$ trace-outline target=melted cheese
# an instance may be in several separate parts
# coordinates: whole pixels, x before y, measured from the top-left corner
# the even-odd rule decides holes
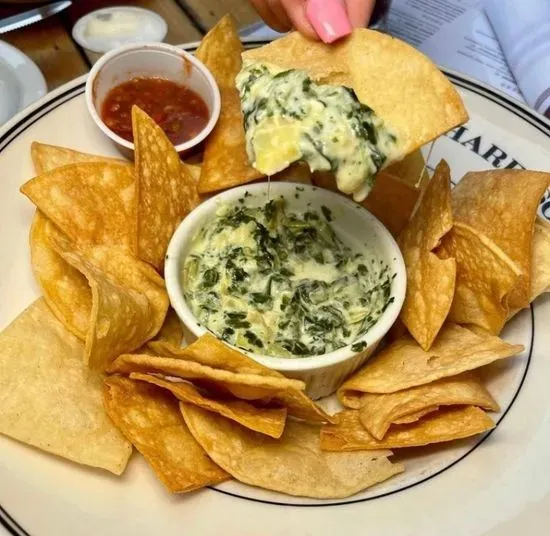
[[[355,200],[360,201],[364,199],[374,184],[374,177],[396,146],[396,139],[373,110],[359,102],[353,90],[345,87],[315,84],[304,71],[292,70],[285,71],[270,64],[253,62],[244,65],[236,80],[236,84],[240,94],[245,127],[248,156],[255,168],[267,175],[273,175],[299,160],[307,162],[311,170],[332,171],[336,176],[338,188],[346,194],[353,194]]]

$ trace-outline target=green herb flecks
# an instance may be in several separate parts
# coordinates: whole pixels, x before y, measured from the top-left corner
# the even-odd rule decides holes
[[[373,326],[393,300],[391,293],[393,277],[387,265],[379,259],[368,257],[349,248],[331,227],[332,215],[325,206],[318,211],[310,209],[299,214],[286,211],[284,199],[278,199],[257,207],[238,202],[232,207],[223,207],[215,218],[200,231],[184,264],[183,285],[186,299],[197,318],[203,325],[228,343],[253,352],[289,358],[323,354],[350,344]]]

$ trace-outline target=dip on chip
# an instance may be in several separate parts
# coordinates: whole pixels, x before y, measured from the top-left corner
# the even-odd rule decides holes
[[[248,153],[262,172],[279,171],[285,163],[304,158],[312,169],[330,169],[336,174],[339,188],[346,193],[353,193],[356,200],[363,200],[373,183],[372,176],[382,166],[402,158],[438,136],[467,120],[467,114],[458,93],[449,81],[428,58],[402,41],[372,30],[356,29],[350,37],[330,46],[319,42],[313,42],[294,32],[265,46],[243,53],[244,69],[237,78],[245,122],[250,139]],[[349,112],[342,115],[337,111],[340,107],[349,108],[347,101],[355,99],[371,114],[369,121],[360,120],[361,125],[368,126],[369,150],[360,149],[361,129],[346,124]],[[329,123],[337,133],[335,137],[325,137],[323,128]],[[360,174],[357,166],[372,162],[375,167]],[[287,98],[292,95],[298,98],[290,105]],[[355,165],[354,154],[363,155]],[[320,125],[310,124],[314,115]],[[351,117],[362,114],[352,111]]]
[[[467,173],[453,191],[452,200],[456,220],[467,225],[484,235],[498,246],[521,270],[521,274],[508,298],[508,303],[511,308],[519,308],[526,307],[530,300],[532,245],[537,208],[546,189],[550,184],[550,173],[522,170],[493,170],[489,171]]]
[[[485,432],[493,428],[495,424],[485,412],[478,407],[467,406],[462,408],[453,408],[437,411],[412,424],[395,426],[388,431],[382,440],[378,440],[370,434],[362,424],[359,418],[359,412],[354,410],[345,410],[337,415],[338,423],[333,425],[327,425],[322,428],[320,445],[322,450],[344,452],[376,449],[414,447],[449,441],[472,436]]]
[[[180,414],[177,400],[168,393],[150,384],[132,381],[125,378],[112,377],[105,381],[104,397],[106,410],[115,424],[145,458],[167,489],[174,493],[187,492],[227,480],[230,476],[211,460],[190,433]]]
[[[445,235],[451,230],[453,223],[451,204],[450,171],[446,162],[442,161],[438,166],[421,199],[420,204],[413,217],[400,236],[398,241],[402,251],[407,271],[407,288],[405,301],[400,315],[401,319],[409,331],[424,350],[429,350],[448,314],[453,298],[455,288],[456,264],[453,258],[440,259],[434,252]]]
[[[317,84],[302,70],[286,69],[270,63],[245,60],[242,68],[236,79],[244,120],[248,157],[253,166],[265,175],[271,176],[297,161],[305,161],[312,171],[322,170],[333,172],[339,189],[346,194],[353,194],[355,201],[362,201],[373,187],[375,175],[385,162],[392,159],[397,143],[396,137],[372,109],[360,102],[352,89],[341,86]]]
[[[394,342],[385,348],[356,374],[346,381],[338,391],[338,396],[343,405],[354,408],[360,408],[362,393],[392,393],[472,370],[504,358],[518,354],[523,350],[523,346],[510,344],[490,334],[478,334],[457,325],[449,324],[443,328],[429,351],[425,351],[408,335]]]
[[[378,440],[382,440],[392,424],[404,423],[409,420],[413,422],[428,412],[434,411],[443,406],[471,405],[498,412],[499,406],[478,378],[474,374],[466,372],[460,375],[441,379],[427,384],[388,394],[364,394],[361,399],[361,407],[359,411],[359,418],[364,427]]]
[[[107,470],[118,475],[124,471],[132,450],[131,446],[118,431],[105,413],[102,400],[103,376],[87,368],[82,359],[84,344],[64,328],[52,313],[43,299],[39,299],[32,304],[0,334],[0,433],[32,446],[78,463]]]
[[[205,141],[204,158],[198,188],[199,193],[211,192],[246,183],[261,177],[263,175],[249,164],[245,146],[245,135],[238,91],[235,86],[235,78],[241,69],[243,45],[239,38],[234,20],[231,15],[226,15],[214,26],[202,40],[195,56],[204,63],[211,72],[219,87],[221,98],[221,107],[219,119],[213,131]]]
[[[192,434],[214,461],[236,479],[244,483],[297,496],[304,496],[323,499],[347,497],[403,471],[403,465],[393,464],[388,460],[389,452],[384,450],[373,453],[323,453],[319,447],[319,428],[305,423],[289,420],[282,437],[277,440],[247,429],[221,416],[189,404],[180,403],[181,411]]]

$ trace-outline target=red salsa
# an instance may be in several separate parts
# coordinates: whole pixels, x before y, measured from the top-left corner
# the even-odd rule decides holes
[[[163,130],[175,146],[194,138],[207,124],[209,117],[208,109],[202,98],[195,92],[187,87],[162,78],[145,78],[137,77],[120,84],[109,91],[103,103],[101,113],[102,118],[107,127],[126,140],[133,142],[131,114],[131,108],[135,104],[145,111]]]

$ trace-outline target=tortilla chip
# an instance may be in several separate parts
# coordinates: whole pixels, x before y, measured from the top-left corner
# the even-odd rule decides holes
[[[176,312],[170,307],[169,308],[163,324],[160,330],[154,338],[148,341],[147,345],[152,349],[151,344],[155,342],[161,343],[165,343],[176,346],[180,346],[183,339],[183,325]]]
[[[361,203],[366,209],[383,223],[395,238],[399,235],[409,220],[419,197],[421,191],[397,178],[385,170],[378,173],[375,183],[367,198]],[[314,172],[312,176],[313,185],[343,194],[338,189],[334,175],[329,172]]]
[[[440,408],[437,406],[432,406],[425,409],[405,416],[394,420],[392,424],[409,424],[415,422],[419,420],[426,415],[433,412],[438,410]]]
[[[451,231],[444,239],[437,253],[443,258],[453,258],[457,264],[456,288],[448,319],[452,322],[477,325],[496,335],[502,330],[509,312],[509,297],[513,289],[517,287],[518,279],[521,275],[521,270],[494,242],[471,227],[461,223],[456,223]]]
[[[134,173],[131,165],[112,162],[91,162],[65,166],[35,177],[22,186],[21,190],[38,208],[46,216],[76,244],[112,245],[120,247],[129,252],[135,252],[135,220],[136,214]]]
[[[285,182],[299,183],[309,185],[313,185],[313,175],[309,168],[309,166],[303,162],[295,162],[280,172],[272,176],[271,175],[271,180]]]
[[[364,427],[378,440],[382,440],[392,424],[402,422],[408,415],[415,415],[413,422],[417,420],[419,412],[430,411],[435,407],[455,405],[477,406],[488,410],[499,411],[499,406],[478,378],[473,373],[464,373],[459,375],[389,394],[367,394],[363,395],[359,412],[359,418]]]
[[[275,377],[261,376],[257,374],[241,374],[214,368],[190,361],[165,357],[130,354],[123,354],[114,361],[109,368],[109,372],[124,374],[139,372],[147,374],[155,373],[187,380],[191,380],[201,386],[222,388],[236,397],[245,400],[259,400],[273,397],[281,391],[296,389],[302,390],[306,387],[302,381]]]
[[[159,332],[164,321],[169,303],[162,279],[151,267],[117,248],[98,246],[77,249],[61,236],[56,236],[52,244],[57,253],[69,264],[85,276],[91,289],[91,300],[89,295],[85,303],[74,304],[79,308],[89,307],[89,325],[86,337],[85,361],[91,368],[103,371],[117,355],[137,349]]]
[[[398,162],[379,172],[373,187],[366,198],[361,204],[387,227],[394,237],[398,237],[410,219],[422,190],[429,179],[421,151],[417,150]],[[334,174],[327,172],[314,172],[312,176],[312,182],[317,186],[325,188],[338,193],[343,193],[338,190]]]
[[[374,438],[359,420],[359,412],[355,410],[345,410],[337,414],[338,420],[337,424],[329,424],[322,427],[321,434],[321,449],[326,451],[341,452],[365,451],[389,448],[394,449],[409,447],[416,447],[460,439],[483,433],[495,427],[495,423],[483,410],[474,406],[458,407],[438,411],[412,424],[404,424],[392,427],[380,442]]]
[[[211,460],[190,433],[180,414],[177,400],[163,390],[143,382],[134,382],[125,378],[112,377],[105,380],[104,399],[106,411],[119,429],[145,458],[161,482],[173,493],[181,493],[191,491],[226,480],[230,477]]]
[[[144,381],[168,390],[181,401],[198,406],[206,410],[215,412],[242,425],[247,428],[278,439],[283,432],[285,426],[287,412],[286,408],[258,408],[244,401],[227,399],[223,400],[217,400],[203,395],[191,383],[170,381],[150,375],[137,373],[131,373],[130,379]]]
[[[469,225],[495,243],[520,269],[522,273],[508,299],[511,308],[522,308],[528,305],[530,296],[531,280],[532,241],[537,210],[541,199],[550,183],[550,173],[521,170],[493,170],[467,173],[454,190],[452,196],[456,221]]]
[[[39,175],[70,164],[95,162],[112,163],[122,164],[127,162],[121,159],[112,158],[85,153],[73,150],[68,148],[40,143],[36,141],[31,143],[31,156],[36,174]]]
[[[284,68],[304,69],[317,81],[330,84],[347,85],[353,88],[361,102],[371,107],[387,124],[397,137],[399,149],[395,161],[466,121],[468,116],[458,92],[451,83],[425,55],[402,41],[380,32],[357,28],[349,38],[330,45],[312,41],[295,32],[257,49],[247,51],[242,55],[245,59],[266,61]]]
[[[264,61],[282,67],[307,71],[317,82],[335,84],[339,82],[347,82],[347,86],[351,84],[350,71],[348,64],[348,40],[335,43],[328,46],[314,42],[304,37],[298,32],[292,32],[261,47],[248,50],[242,54],[243,60]]]
[[[532,270],[530,300],[532,301],[542,294],[550,291],[550,224],[542,219],[538,219],[535,225],[535,230],[533,239],[532,254]]]
[[[427,185],[430,179],[423,154],[421,148],[409,154],[401,160],[395,162],[386,168],[384,171],[419,191],[423,191]]]
[[[391,464],[387,457],[390,453],[386,451],[359,455],[322,453],[319,447],[319,428],[289,419],[282,437],[278,441],[247,429],[225,418],[192,405],[181,403],[180,408],[190,431],[212,459],[235,478],[244,483],[297,496],[304,496],[323,499],[347,497],[405,470],[401,464]]]
[[[206,366],[239,374],[251,374],[276,378],[285,378],[282,374],[266,367],[225,344],[212,335],[207,333],[185,348],[159,343],[151,343],[151,348],[159,355],[191,361]],[[288,408],[289,415],[314,423],[331,422],[331,417],[318,406],[304,393],[302,388],[285,390],[274,395],[273,402]]]
[[[43,299],[39,299],[31,305],[0,334],[0,433],[35,447],[78,463],[104,469],[118,475],[124,471],[132,450],[131,446],[116,429],[105,413],[102,402],[103,375],[90,371],[82,362],[84,344],[65,329],[52,313]]]
[[[184,166],[189,174],[190,177],[193,181],[196,188],[198,185],[198,183],[200,179],[202,164],[194,164],[182,163],[182,166]]]
[[[70,265],[53,248],[49,238],[60,233],[51,222],[37,210],[31,228],[30,236],[31,264],[35,278],[49,307],[66,328],[82,340],[85,340],[90,318],[92,297],[91,289],[84,275]]]
[[[327,425],[322,428],[320,444],[321,449],[328,451],[346,452],[376,449],[414,447],[460,439],[479,434],[494,428],[495,424],[485,412],[477,407],[471,406],[447,409],[436,412],[413,424],[395,426],[391,428],[381,441],[374,438],[364,427],[359,419],[359,411],[345,410],[337,415],[339,419],[336,425]]]
[[[424,350],[429,350],[448,314],[453,300],[456,272],[456,263],[453,258],[441,259],[433,252],[445,235],[451,230],[453,223],[450,186],[450,171],[446,161],[441,161],[426,189],[415,214],[399,238],[399,242],[407,270],[407,288],[405,301],[400,316],[406,327]]]
[[[531,280],[530,302],[533,302],[536,298],[545,293],[550,292],[550,223],[541,218],[537,218],[533,240],[531,270],[532,268]],[[520,311],[520,309],[514,309],[509,311],[507,321]]]
[[[487,333],[484,337],[458,325],[449,324],[444,327],[428,353],[421,349],[412,337],[406,336],[386,347],[362,369],[343,384],[337,393],[341,401],[347,407],[360,408],[360,398],[363,393],[392,393],[452,376],[481,367],[497,360],[517,355],[524,349],[522,345],[513,345]]]
[[[195,56],[204,63],[211,72],[219,87],[221,96],[221,109],[218,121],[213,131],[205,141],[204,157],[198,189],[199,193],[207,193],[247,183],[263,175],[250,165],[246,149],[245,134],[239,94],[235,84],[235,79],[241,68],[243,46],[238,35],[234,20],[231,15],[225,15],[208,33],[202,40]]]
[[[167,246],[176,228],[183,219],[199,202],[195,184],[186,167],[182,166],[178,154],[173,145],[159,126],[143,111],[136,106],[132,107],[132,125],[134,136],[137,203],[137,250],[139,258],[151,264],[160,271],[163,266]]]

